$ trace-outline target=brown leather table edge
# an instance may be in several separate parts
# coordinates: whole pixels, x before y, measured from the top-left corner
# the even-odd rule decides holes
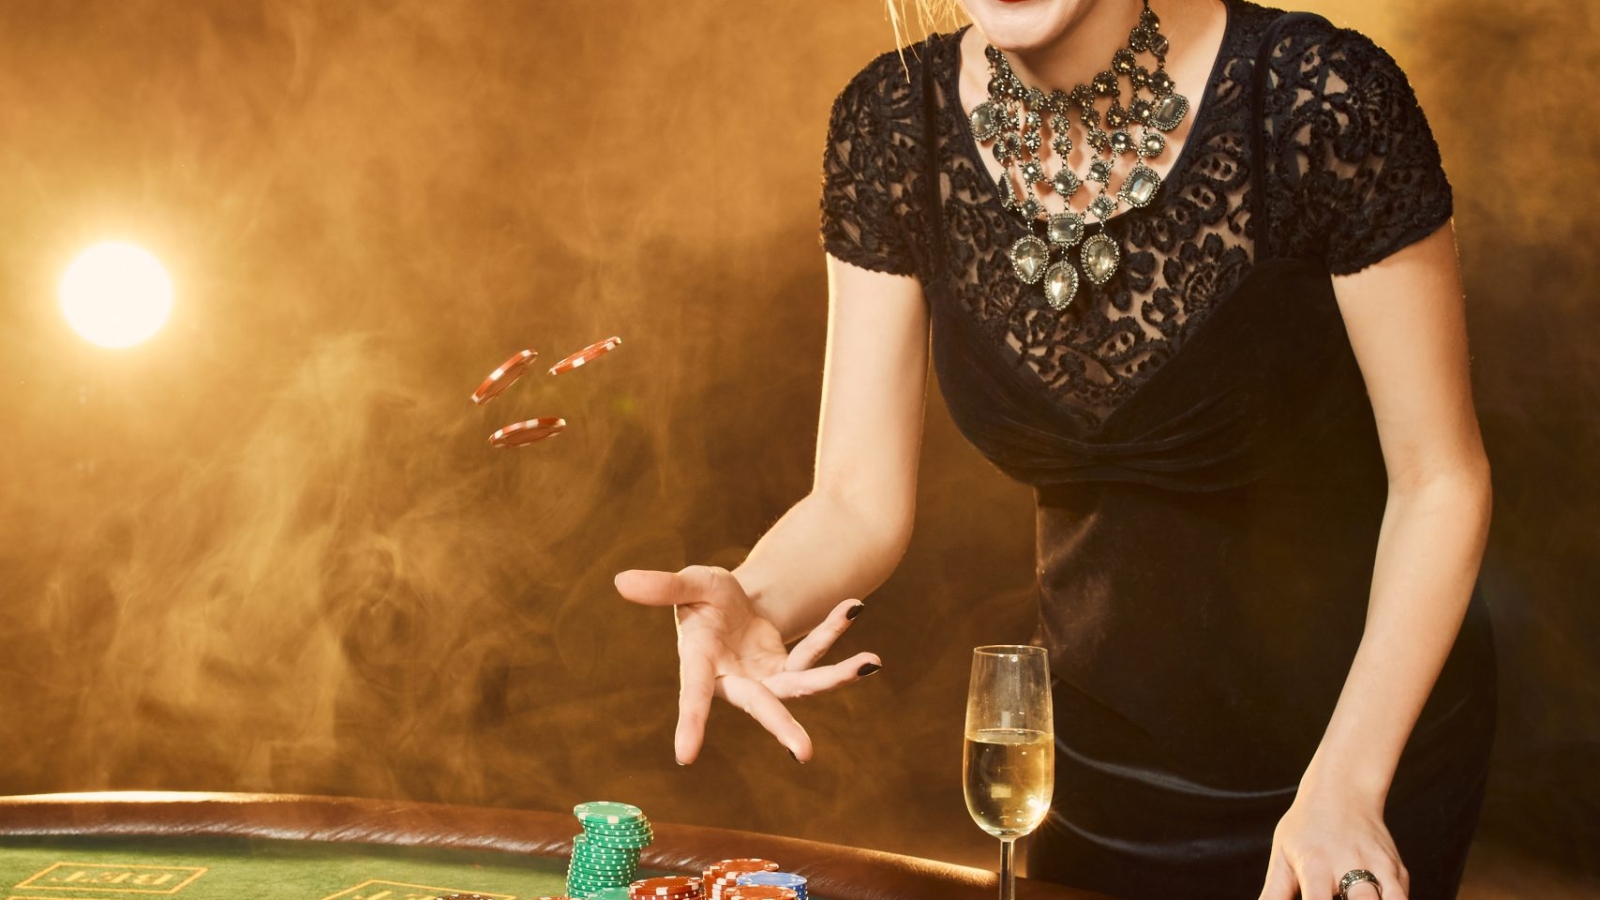
[[[346,842],[496,851],[560,857],[570,853],[570,837],[579,827],[570,814],[399,801],[297,795],[159,792],[109,792],[0,797],[0,835],[125,835],[193,837],[231,836],[291,840]],[[733,830],[655,822],[656,842],[643,853],[644,867],[697,874],[708,863],[734,855],[772,858],[809,879],[812,892],[833,900],[885,900],[892,897],[931,900],[979,900],[996,896],[995,875],[978,869],[890,853]],[[1017,896],[1031,900],[1111,900],[1102,895],[1019,879]]]

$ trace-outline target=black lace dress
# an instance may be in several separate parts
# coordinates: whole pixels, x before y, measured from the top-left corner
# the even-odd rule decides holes
[[[1273,832],[1323,734],[1361,638],[1387,485],[1372,412],[1335,300],[1329,275],[1355,272],[1432,233],[1451,217],[1452,197],[1430,129],[1400,68],[1368,38],[1315,17],[1229,0],[1227,32],[1183,149],[1154,204],[1116,216],[1105,227],[1125,251],[1119,272],[1100,288],[1084,280],[1076,301],[1062,313],[1013,276],[1005,251],[1028,227],[1001,206],[957,98],[960,32],[933,36],[905,52],[876,58],[836,98],[824,161],[821,240],[828,253],[858,267],[919,277],[931,312],[934,370],[960,430],[1003,472],[1036,487],[1040,641],[1051,649],[1056,692],[1057,788],[1053,812],[1030,844],[1028,874],[1129,898],[1256,898],[1264,881]],[[1483,796],[1495,712],[1495,656],[1484,598],[1475,593],[1462,631],[1406,749],[1389,795],[1385,818],[1412,878],[1412,900],[1454,897]]]

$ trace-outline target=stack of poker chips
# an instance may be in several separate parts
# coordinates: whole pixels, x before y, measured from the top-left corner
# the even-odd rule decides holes
[[[584,833],[574,837],[567,881],[568,895],[589,900],[607,889],[627,888],[636,878],[641,850],[653,841],[653,831],[643,812],[637,807],[623,803],[596,801],[577,805],[573,812],[582,825]]]
[[[628,889],[629,900],[704,900],[704,895],[700,879],[688,876],[667,876],[643,879],[633,882]]]
[[[730,900],[729,892],[738,886],[740,876],[761,872],[775,872],[779,870],[778,864],[769,860],[754,858],[741,858],[739,859],[726,859],[705,868],[702,879],[706,900]]]
[[[807,879],[803,876],[794,873],[777,871],[763,871],[738,876],[737,883],[739,890],[738,897],[744,900],[758,900],[752,893],[742,890],[747,887],[774,887],[787,889],[795,900],[807,900]],[[772,895],[760,894],[761,897],[782,895]]]

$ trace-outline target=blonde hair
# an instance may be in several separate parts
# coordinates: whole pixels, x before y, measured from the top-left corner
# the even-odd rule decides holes
[[[907,36],[909,21],[908,10],[914,8],[916,12],[916,31],[926,33],[940,28],[953,26],[961,22],[964,17],[959,0],[885,0],[888,17],[892,25],[897,46],[902,47],[911,42]]]

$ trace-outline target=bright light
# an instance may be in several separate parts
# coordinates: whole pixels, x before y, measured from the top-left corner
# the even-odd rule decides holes
[[[60,299],[63,312],[70,326],[88,341],[104,347],[119,348],[135,345],[151,337],[165,324],[173,306],[173,291],[170,279],[158,260],[142,248],[125,242],[105,242],[85,250],[69,266],[61,282]]]

